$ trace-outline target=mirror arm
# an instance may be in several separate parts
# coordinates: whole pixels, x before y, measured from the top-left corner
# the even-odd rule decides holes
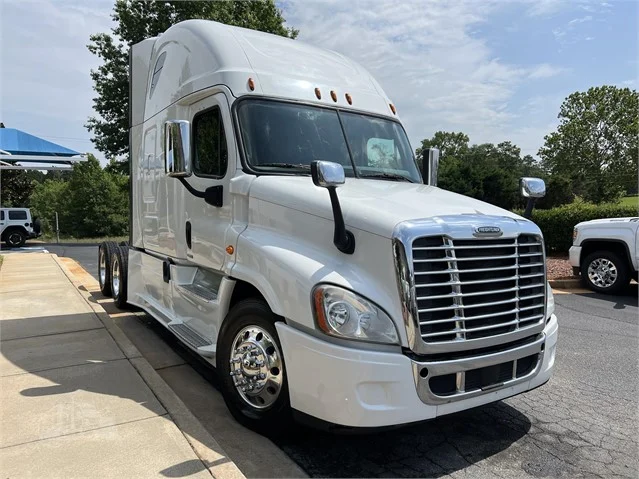
[[[219,207],[223,206],[222,186],[220,185],[210,187],[203,191],[196,190],[195,188],[188,183],[184,177],[176,177],[176,179],[182,183],[189,193],[198,198],[201,198],[205,200],[205,202],[213,206]]]
[[[199,191],[194,188],[188,183],[184,177],[176,177],[177,180],[181,182],[184,187],[188,190],[190,194],[199,198],[205,198],[205,192]]]
[[[530,197],[527,200],[527,204],[524,212],[523,215],[524,218],[531,219],[532,215],[532,212],[536,198]]]
[[[334,186],[330,187],[327,187],[331,202],[335,225],[333,241],[338,250],[346,254],[353,254],[355,247],[355,240],[354,235],[350,231],[346,229],[344,220],[336,190]]]

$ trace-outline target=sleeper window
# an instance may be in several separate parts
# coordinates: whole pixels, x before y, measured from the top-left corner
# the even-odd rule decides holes
[[[228,156],[227,147],[222,118],[219,108],[217,107],[196,115],[193,122],[194,151],[193,166],[194,173],[199,176],[204,176],[221,178],[226,174]]]

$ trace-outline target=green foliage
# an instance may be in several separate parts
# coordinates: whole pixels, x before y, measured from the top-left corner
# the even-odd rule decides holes
[[[544,236],[547,252],[566,253],[572,244],[572,235],[574,226],[580,222],[604,218],[631,217],[638,216],[639,212],[637,206],[629,206],[614,204],[605,204],[597,205],[580,202],[577,202],[548,210],[533,210],[532,219],[540,228]]]
[[[60,222],[60,226],[64,226],[64,221],[68,213],[68,184],[66,181],[46,179],[43,183],[36,185],[30,200],[30,204],[32,215],[40,219],[43,232],[55,232],[55,213],[58,212]]]
[[[43,172],[36,170],[5,170],[0,172],[0,204],[4,207],[29,207],[29,198],[37,182],[43,181],[46,176]]]
[[[535,203],[535,208],[542,209],[549,209],[572,203],[575,198],[572,191],[570,178],[562,175],[556,175],[546,179],[546,195]]]
[[[281,12],[272,0],[210,1],[164,1],[116,0],[112,17],[116,25],[111,34],[103,33],[91,35],[88,50],[99,57],[103,63],[97,69],[90,72],[97,95],[94,99],[94,109],[98,115],[88,119],[86,126],[94,135],[93,142],[98,150],[102,152],[109,158],[124,158],[128,152],[128,50],[131,45],[160,34],[176,23],[190,19],[205,19],[293,38],[297,37],[298,31],[284,26],[285,22]],[[127,161],[123,160],[119,170],[123,172],[129,171]]]
[[[75,164],[68,181],[56,180],[48,180],[36,186],[31,198],[33,213],[41,219],[44,233],[55,233],[55,211],[59,216],[59,226],[62,234],[76,237],[117,236],[125,234],[128,228],[128,179],[125,175],[114,174],[101,168],[97,159],[92,155],[88,155],[87,161]]]
[[[520,148],[508,141],[497,144],[485,144],[469,146],[469,137],[463,133],[445,132],[439,131],[430,139],[422,140],[422,145],[416,152],[419,163],[423,164],[423,153],[430,147],[439,148],[441,154],[438,183],[442,188],[479,199],[510,210],[523,205],[519,189],[519,179],[523,176],[542,176],[542,169],[529,154],[522,158]]]
[[[637,153],[639,145],[637,134],[639,123],[637,113],[639,109],[639,95],[636,90],[611,86],[591,87],[587,92],[576,92],[567,97],[562,105],[558,116],[560,123],[556,131],[546,136],[544,146],[538,151],[544,166],[552,175],[562,175],[570,178],[573,192],[578,196],[595,203],[614,201],[627,192],[636,190],[637,184],[638,157]]]
[[[639,196],[628,196],[620,199],[619,205],[620,204],[626,206],[633,206],[639,208]]]

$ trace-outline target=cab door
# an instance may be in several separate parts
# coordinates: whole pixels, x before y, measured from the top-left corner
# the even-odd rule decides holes
[[[192,150],[191,157],[193,174],[186,180],[194,190],[201,192],[208,190],[216,200],[213,204],[207,203],[204,199],[186,191],[185,196],[185,220],[184,231],[187,249],[187,258],[197,265],[220,271],[224,266],[226,252],[225,236],[232,223],[232,211],[229,190],[229,182],[235,171],[236,163],[235,143],[233,139],[229,104],[223,93],[218,93],[191,105],[190,109]]]

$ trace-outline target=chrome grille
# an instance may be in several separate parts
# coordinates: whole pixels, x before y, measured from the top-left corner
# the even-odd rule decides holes
[[[445,235],[419,237],[412,242],[412,251],[415,291],[421,338],[426,343],[444,343],[492,337],[506,334],[543,323],[545,314],[545,264],[542,237],[530,234],[523,234],[513,238],[483,239],[454,239]]]

